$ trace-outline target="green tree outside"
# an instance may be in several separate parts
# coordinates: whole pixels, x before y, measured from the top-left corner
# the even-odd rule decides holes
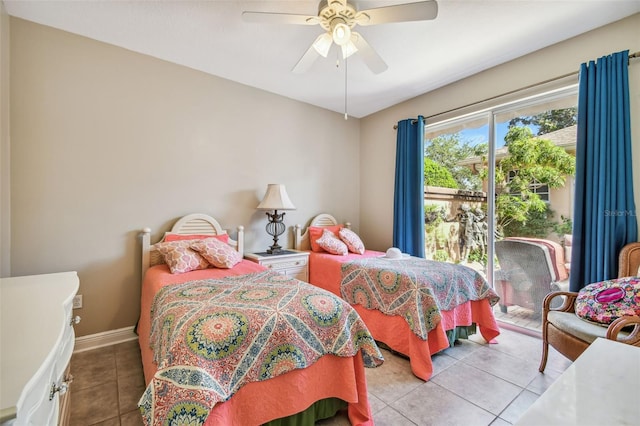
[[[575,107],[562,109],[551,110],[532,116],[517,117],[509,121],[509,128],[519,126],[535,126],[538,128],[537,137],[558,130],[575,125],[577,122],[577,108]]]
[[[461,142],[458,134],[444,134],[429,140],[425,145],[425,157],[440,165],[449,172],[457,184],[456,188],[466,190],[478,191],[482,190],[482,182],[478,175],[473,173],[471,169],[460,164],[461,161],[470,157],[481,156],[486,156],[487,152],[487,143],[472,146],[467,142]]]
[[[536,137],[528,127],[512,127],[508,132],[505,138],[508,154],[496,167],[496,207],[498,232],[503,232],[515,222],[519,222],[522,226],[531,220],[544,218],[548,205],[530,188],[533,182],[546,185],[551,189],[560,188],[565,185],[566,176],[573,176],[575,172],[575,158],[549,140]],[[549,221],[549,230],[553,225]],[[486,169],[482,173],[486,177]]]
[[[424,160],[424,184],[430,186],[458,189],[458,184],[451,173],[448,169],[429,158],[425,157]]]
[[[498,233],[502,235],[545,236],[554,226],[553,220],[554,212],[549,209],[547,205],[532,189],[531,184],[547,185],[551,189],[564,187],[566,177],[575,175],[575,158],[549,140],[537,136],[575,125],[577,116],[577,107],[547,111],[536,115],[513,118],[509,123],[509,129],[504,141],[509,154],[496,165],[496,214]],[[480,157],[486,163],[488,146],[485,142],[474,146],[460,139],[460,133],[439,135],[425,143],[425,184],[474,191],[482,190],[482,181],[488,177],[487,164],[476,174],[462,162],[471,157]],[[458,185],[453,187],[449,177],[453,178]],[[537,128],[536,136],[528,125]]]

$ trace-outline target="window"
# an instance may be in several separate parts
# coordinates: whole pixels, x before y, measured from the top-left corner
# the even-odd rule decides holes
[[[573,177],[575,165],[577,85],[573,83],[534,94],[530,90],[520,98],[514,93],[502,102],[491,100],[492,104],[473,111],[471,107],[443,116],[428,119],[425,128],[425,252],[427,258],[465,264],[483,273],[501,297],[500,314],[505,314],[508,321],[509,310],[515,312],[514,321],[520,321],[528,315],[520,315],[519,309],[529,310],[531,319],[526,327],[539,328],[540,323],[533,306],[539,306],[544,295],[536,294],[531,303],[506,297],[501,292],[502,274],[497,284],[493,272],[500,269],[500,260],[496,255],[494,243],[496,239],[511,237],[546,239],[556,244],[561,241],[560,229],[570,228],[573,211]]]
[[[549,185],[541,183],[536,179],[534,178],[528,185],[530,191],[538,195],[540,199],[548,203],[549,203]],[[517,174],[517,170],[511,170],[508,174],[507,183],[511,183]],[[521,195],[521,192],[517,190],[509,190],[509,194],[518,196]]]

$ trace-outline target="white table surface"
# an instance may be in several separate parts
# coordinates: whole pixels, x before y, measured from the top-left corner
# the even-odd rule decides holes
[[[578,425],[582,426],[625,425],[640,425],[640,401],[639,397],[640,377],[640,348],[601,338],[597,338],[587,349],[538,399],[522,416],[515,425]]]

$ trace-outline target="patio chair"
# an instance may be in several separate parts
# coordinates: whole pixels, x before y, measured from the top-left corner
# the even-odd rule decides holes
[[[578,296],[577,292],[560,291],[550,293],[545,297],[543,305],[542,332],[543,345],[542,356],[539,371],[543,372],[546,366],[548,354],[548,346],[550,345],[563,355],[572,361],[578,358],[596,338],[605,338],[640,347],[640,316],[623,316],[617,319],[607,326],[587,321],[575,314],[575,301]],[[640,275],[640,241],[625,245],[619,255],[619,278]],[[551,307],[559,301],[563,301],[560,306],[556,308]]]
[[[558,244],[548,240],[525,238],[507,238],[495,242],[495,250],[500,268],[496,272],[495,276],[496,290],[500,298],[499,306],[502,312],[507,313],[507,307],[515,305],[533,310],[536,314],[541,315],[543,302],[546,295],[552,291],[568,290],[568,273],[565,267],[563,248]]]

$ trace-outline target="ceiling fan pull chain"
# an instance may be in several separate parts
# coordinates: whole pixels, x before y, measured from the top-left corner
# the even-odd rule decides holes
[[[344,58],[344,64],[345,74],[344,85],[345,83],[344,90],[344,119],[346,120],[348,119],[347,108],[347,58]]]

